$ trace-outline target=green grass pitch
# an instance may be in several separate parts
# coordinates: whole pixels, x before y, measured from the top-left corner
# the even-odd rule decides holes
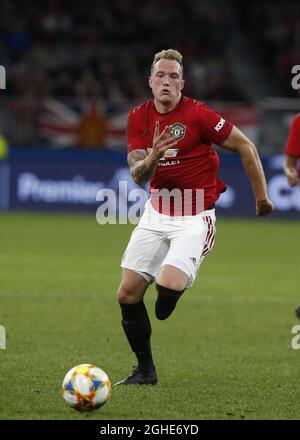
[[[299,352],[291,347],[292,327],[298,323],[293,310],[300,301],[298,274],[299,268],[300,226],[298,222],[269,221],[265,219],[255,219],[247,221],[217,219],[217,239],[214,249],[201,266],[196,283],[181,299],[175,312],[168,320],[159,323],[154,316],[155,286],[148,290],[145,300],[152,324],[152,345],[159,378],[158,386],[114,388],[110,399],[101,409],[89,414],[81,414],[67,406],[60,394],[61,383],[66,372],[79,363],[93,363],[104,369],[114,383],[129,373],[135,361],[121,328],[119,307],[116,301],[116,292],[120,275],[119,263],[132,229],[130,225],[98,225],[94,216],[85,215],[1,214],[0,222],[0,324],[6,327],[8,348],[0,350],[0,419],[195,419],[300,419]]]

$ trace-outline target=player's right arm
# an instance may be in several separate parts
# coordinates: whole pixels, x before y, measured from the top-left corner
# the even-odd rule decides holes
[[[160,158],[164,155],[165,151],[171,148],[177,144],[177,141],[173,139],[170,135],[170,130],[168,126],[165,127],[163,131],[159,135],[159,122],[156,122],[154,134],[153,139],[153,146],[152,150],[150,154],[148,154],[146,149],[136,149],[129,152],[127,158],[128,164],[130,168],[131,174],[134,180],[138,185],[142,186],[146,184],[151,178],[154,174],[158,165]]]

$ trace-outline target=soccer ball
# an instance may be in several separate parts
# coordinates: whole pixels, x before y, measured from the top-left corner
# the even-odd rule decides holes
[[[80,411],[92,411],[102,406],[109,399],[111,392],[111,383],[106,373],[101,369],[92,364],[81,364],[71,369],[66,375],[63,380],[61,392],[66,402],[73,408]]]

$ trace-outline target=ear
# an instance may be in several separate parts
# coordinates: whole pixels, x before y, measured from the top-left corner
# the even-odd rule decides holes
[[[183,89],[185,84],[185,80],[183,79],[182,78],[181,91]]]
[[[149,75],[148,80],[149,87],[152,88],[152,77],[153,76]]]

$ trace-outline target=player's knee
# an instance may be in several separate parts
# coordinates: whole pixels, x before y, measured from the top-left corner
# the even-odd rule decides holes
[[[156,285],[157,293],[158,293],[157,298],[155,305],[155,314],[158,320],[164,320],[168,318],[172,313],[175,309],[177,301],[178,301],[185,289],[180,290],[182,291],[174,290],[170,289],[157,283]]]
[[[135,290],[125,283],[122,282],[119,287],[119,288],[117,292],[117,299],[120,304],[133,304],[140,301],[141,299],[139,295],[137,295]]]
[[[163,286],[164,288],[170,290],[168,291],[180,292],[184,291],[186,288],[187,283],[185,279],[179,280],[168,278],[170,279],[164,280],[155,285],[158,290],[158,285]]]
[[[166,286],[161,285],[158,283],[156,283],[156,289],[159,296],[175,298],[179,298],[184,292],[186,288],[185,287],[181,289],[173,289]]]
[[[117,294],[117,299],[120,304],[124,304],[129,303],[129,300],[131,296],[130,293],[131,293],[129,289],[122,283],[121,284],[118,289]]]

